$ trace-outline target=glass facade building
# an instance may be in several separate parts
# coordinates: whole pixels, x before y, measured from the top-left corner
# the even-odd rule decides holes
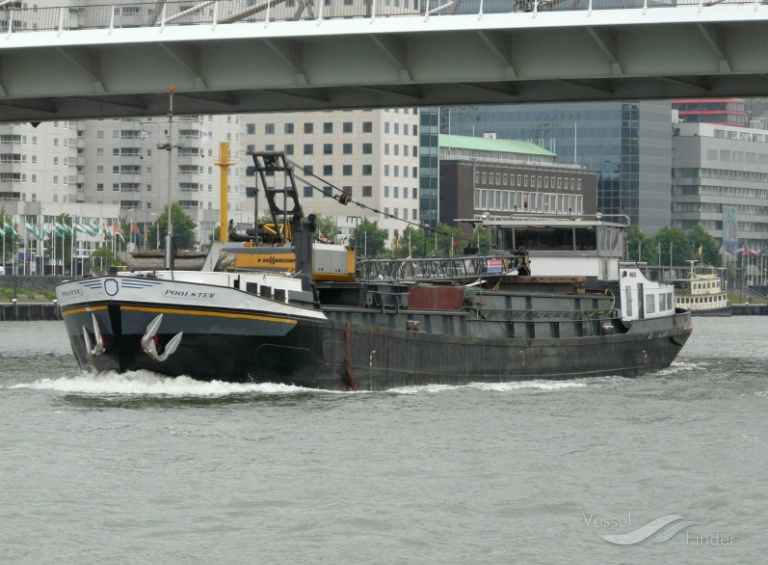
[[[419,216],[424,224],[435,228],[439,217],[439,136],[440,130],[439,126],[440,108],[433,107],[420,109],[419,114],[420,118],[419,151],[419,191],[420,205]]]
[[[529,141],[557,154],[556,162],[564,164],[578,164],[596,172],[598,181],[598,211],[605,215],[625,214],[648,235],[654,235],[660,228],[671,226],[671,102],[614,102],[537,105],[477,106],[443,108],[440,113],[442,133],[477,137],[492,132],[500,139]]]

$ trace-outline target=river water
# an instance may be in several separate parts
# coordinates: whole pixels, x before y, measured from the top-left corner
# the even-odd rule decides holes
[[[322,392],[276,385],[236,385],[166,379],[150,373],[92,375],[78,370],[60,322],[0,322],[0,563],[144,564],[341,563],[761,563],[767,554],[768,444],[768,320],[759,316],[726,319],[695,319],[695,332],[672,368],[637,379],[599,378],[560,383],[418,387],[377,393]]]

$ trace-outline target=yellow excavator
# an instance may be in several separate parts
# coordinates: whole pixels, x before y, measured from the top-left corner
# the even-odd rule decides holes
[[[266,270],[295,273],[296,269],[296,257],[291,230],[291,224],[305,220],[296,185],[293,166],[282,152],[259,152],[252,154],[257,187],[248,191],[248,195],[254,198],[255,217],[258,218],[258,193],[260,184],[267,200],[271,222],[261,222],[257,220],[255,228],[248,228],[244,234],[236,232],[232,221],[228,221],[228,230],[221,240],[229,240],[232,244],[222,244],[215,270]],[[355,277],[355,252],[348,246],[325,243],[316,239],[313,245],[312,262],[312,279],[318,281],[352,281]],[[227,184],[224,180],[222,192],[226,191]],[[225,202],[221,207],[226,210]],[[227,196],[222,196],[224,203]]]

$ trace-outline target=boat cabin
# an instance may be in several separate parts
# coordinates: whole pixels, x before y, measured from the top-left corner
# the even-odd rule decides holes
[[[618,263],[622,257],[625,245],[625,225],[596,220],[578,219],[527,219],[496,220],[485,222],[481,226],[489,230],[491,250],[504,251],[525,250],[529,256],[531,276],[540,277],[550,277],[563,275],[591,277],[603,281],[619,281]]]

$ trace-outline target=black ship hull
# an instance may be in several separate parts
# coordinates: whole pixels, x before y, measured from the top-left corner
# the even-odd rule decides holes
[[[360,313],[352,309],[329,312],[330,320],[279,319],[234,312],[223,318],[221,312],[199,310],[165,311],[161,330],[155,339],[159,353],[179,331],[184,336],[174,353],[162,361],[151,358],[142,348],[142,337],[159,308],[111,303],[63,311],[70,342],[80,366],[100,371],[128,371],[147,370],[172,377],[186,375],[199,380],[250,383],[268,382],[327,389],[385,390],[396,387],[435,384],[459,385],[475,382],[504,382],[540,379],[567,379],[611,375],[634,377],[670,366],[691,332],[690,315],[684,311],[668,318],[635,321],[627,327],[613,328],[604,334],[567,337],[472,337],[480,331],[472,328],[461,335],[408,331],[408,320],[414,313],[365,313],[367,323],[358,323]],[[463,313],[441,313],[445,323],[460,325]],[[95,355],[87,350],[99,339],[105,350]],[[95,318],[100,336],[93,332]],[[86,344],[85,330],[90,336]]]

